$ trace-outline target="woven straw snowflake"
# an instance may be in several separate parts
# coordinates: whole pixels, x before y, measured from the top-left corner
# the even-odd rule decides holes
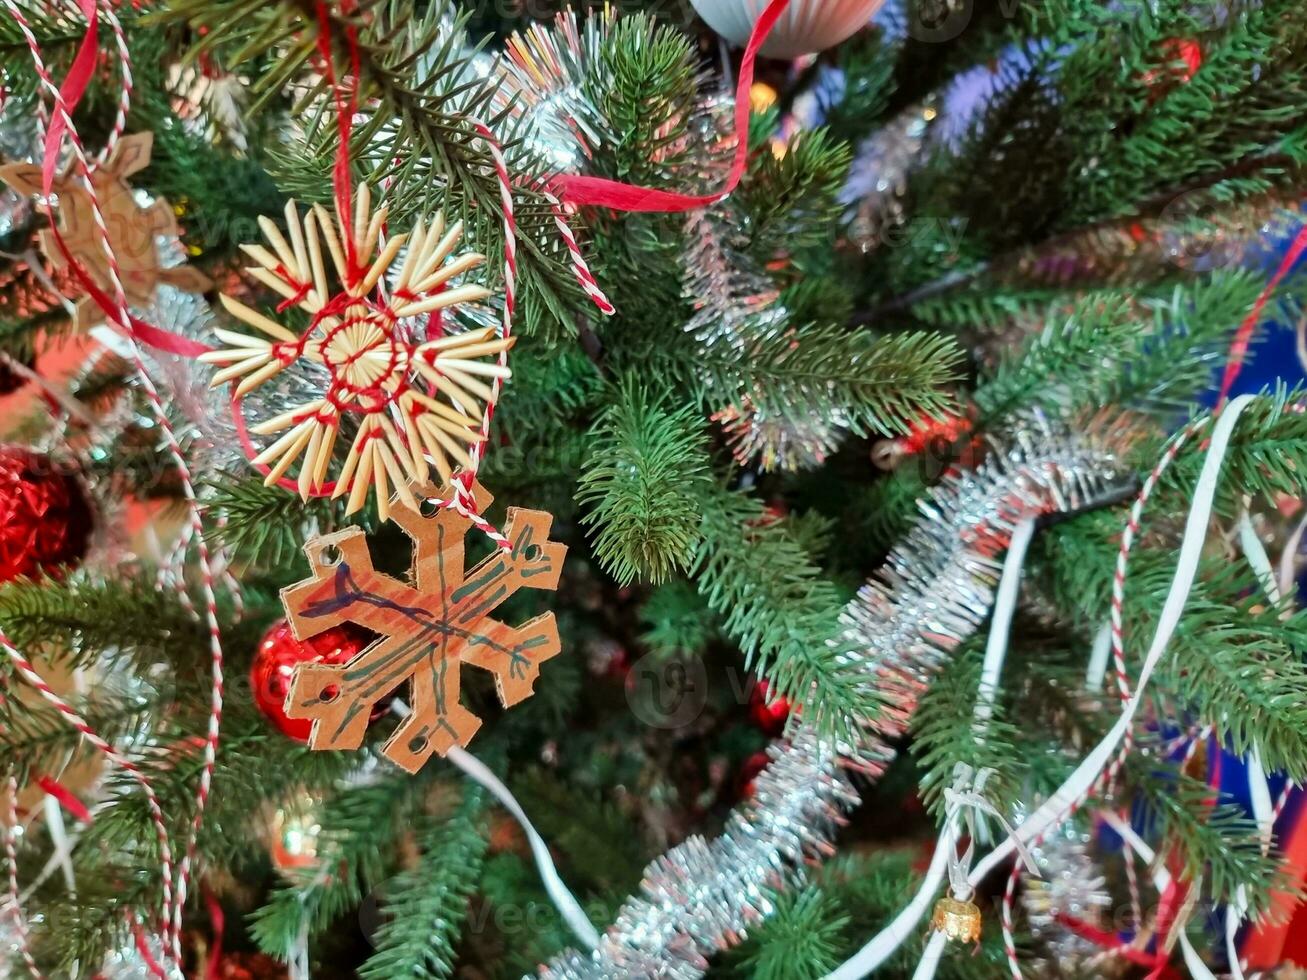
[[[212,379],[215,386],[239,379],[235,394],[243,397],[297,362],[309,362],[327,370],[323,394],[250,428],[259,435],[283,433],[254,458],[254,464],[269,467],[265,483],[272,486],[300,461],[296,485],[302,497],[326,490],[338,438],[344,430],[351,443],[334,481],[333,498],[348,494],[347,514],[361,509],[373,487],[380,515],[387,518],[391,488],[413,506],[412,485],[427,482],[428,458],[445,482],[455,466],[472,467],[471,448],[484,438],[482,422],[501,382],[510,376],[503,357],[513,340],[496,337],[494,327],[445,334],[445,315],[456,306],[485,299],[491,292],[479,284],[450,285],[452,281],[484,263],[484,255],[456,250],[463,233],[461,221],[446,230],[442,214],[426,225],[419,219],[411,233],[388,237],[378,251],[387,212],[384,206],[374,212],[366,184],[355,195],[353,220],[315,204],[302,221],[293,200],[285,207],[289,241],[271,220],[259,218],[269,246],[242,245],[255,264],[247,272],[286,299],[278,309],[299,308],[311,317],[301,335],[228,295],[220,296],[227,311],[262,334],[254,336],[216,328],[215,333],[228,347],[202,355],[202,360],[224,366]],[[323,244],[336,274],[329,279]]]

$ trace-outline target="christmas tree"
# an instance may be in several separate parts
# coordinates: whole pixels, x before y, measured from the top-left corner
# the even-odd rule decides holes
[[[1290,353],[1265,389],[1239,379],[1257,341],[1304,318],[1299,203],[1307,177],[1307,10],[1298,2],[879,0],[706,0],[559,11],[378,0],[5,0],[0,17],[0,388],[0,772],[7,874],[0,885],[0,977],[661,978],[1283,976],[1307,958],[1298,903],[1307,875],[1298,786],[1307,780],[1307,621],[1297,607],[1307,420]]]

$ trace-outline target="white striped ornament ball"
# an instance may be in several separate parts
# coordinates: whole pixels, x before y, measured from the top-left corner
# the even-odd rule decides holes
[[[869,22],[885,0],[792,0],[759,51],[768,58],[791,59],[825,50],[845,40]],[[720,35],[733,44],[742,45],[746,43],[759,16],[768,5],[768,0],[690,0],[702,19]]]

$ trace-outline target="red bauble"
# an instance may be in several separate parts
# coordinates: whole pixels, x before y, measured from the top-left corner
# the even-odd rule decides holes
[[[297,741],[307,743],[312,727],[312,719],[293,719],[286,716],[285,704],[296,666],[305,663],[345,664],[363,650],[373,638],[372,634],[350,624],[329,629],[307,640],[301,641],[295,637],[289,623],[283,619],[273,624],[260,641],[250,671],[250,682],[256,706],[282,733]],[[379,704],[373,711],[372,721],[384,713],[385,707]]]
[[[790,702],[785,697],[772,697],[766,680],[759,680],[750,692],[749,703],[750,718],[757,727],[769,736],[777,736],[782,733],[792,709]]]
[[[23,577],[36,577],[42,573],[56,575],[67,566],[76,565],[85,555],[92,525],[92,510],[80,484],[71,474],[59,470],[49,458],[20,447],[0,447],[0,583]]]
[[[212,964],[207,975],[215,980],[284,980],[288,975],[287,968],[272,958],[261,953],[235,951],[230,953],[222,954],[216,963]]]

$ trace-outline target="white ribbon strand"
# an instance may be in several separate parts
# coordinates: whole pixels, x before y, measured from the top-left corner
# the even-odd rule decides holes
[[[494,795],[516,820],[524,831],[544,887],[555,908],[580,941],[589,949],[596,949],[600,941],[599,934],[584,912],[580,904],[561,879],[545,842],[536,830],[518,802],[506,786],[479,760],[459,746],[453,746],[445,758]],[[410,715],[410,708],[397,698],[392,704],[392,712],[402,718]]]

